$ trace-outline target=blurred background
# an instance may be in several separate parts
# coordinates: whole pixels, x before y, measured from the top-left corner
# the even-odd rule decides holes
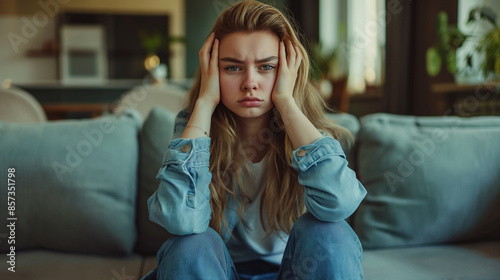
[[[313,76],[326,101],[338,111],[351,113],[358,117],[376,112],[412,115],[457,116],[500,115],[500,103],[498,84],[500,69],[500,1],[493,0],[270,0],[262,2],[272,4],[291,16],[305,35],[304,43],[311,55],[314,66]],[[31,94],[41,105],[49,120],[95,117],[112,110],[118,100],[126,93],[139,86],[157,89],[189,89],[198,64],[198,52],[219,13],[236,0],[1,0],[0,6],[0,80],[2,89],[19,88]]]

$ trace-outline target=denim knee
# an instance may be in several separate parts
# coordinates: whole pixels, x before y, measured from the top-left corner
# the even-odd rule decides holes
[[[157,253],[157,258],[159,262],[165,255],[186,255],[186,257],[197,255],[200,251],[209,250],[216,252],[218,256],[224,253],[224,242],[216,231],[209,227],[206,232],[198,234],[185,235],[181,236],[174,236],[168,239],[160,248]]]
[[[196,234],[181,236],[175,236],[166,241],[158,251],[157,257],[158,259],[158,271],[157,273],[158,279],[231,279],[234,272],[234,266],[232,262],[222,239],[213,229],[209,228],[206,232],[200,234]]]
[[[299,236],[308,237],[304,241],[313,239],[317,239],[324,240],[327,235],[334,238],[330,238],[329,242],[339,242],[343,243],[348,242],[353,242],[352,246],[353,245],[358,246],[361,250],[361,245],[357,236],[348,223],[343,220],[338,222],[324,222],[317,219],[310,213],[306,212],[297,220],[292,229],[292,234]]]
[[[279,279],[363,279],[362,264],[362,248],[357,236],[349,225],[345,221],[341,221],[332,223],[319,221],[311,213],[306,213],[297,220],[292,229],[284,256]]]

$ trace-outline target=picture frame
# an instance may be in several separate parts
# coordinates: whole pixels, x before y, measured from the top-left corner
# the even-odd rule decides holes
[[[60,35],[61,49],[59,62],[60,64],[60,75],[61,83],[66,84],[102,84],[107,80],[108,74],[106,36],[104,27],[100,25],[62,25],[60,31]]]

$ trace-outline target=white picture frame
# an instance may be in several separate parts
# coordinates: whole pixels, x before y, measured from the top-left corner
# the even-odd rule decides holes
[[[61,83],[74,85],[77,84],[88,85],[105,83],[108,77],[107,53],[106,40],[106,36],[104,27],[100,25],[63,25],[60,30],[60,35],[61,47],[59,63],[60,63],[60,73]]]

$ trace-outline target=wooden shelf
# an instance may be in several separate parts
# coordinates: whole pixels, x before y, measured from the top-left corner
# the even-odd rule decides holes
[[[109,104],[101,103],[72,104],[68,103],[64,104],[57,103],[43,103],[42,107],[46,113],[48,119],[51,120],[66,119],[68,115],[78,113],[82,113],[91,118],[94,118],[99,116],[109,109],[110,105]]]
[[[443,83],[433,84],[431,88],[432,88],[432,93],[440,95],[447,94],[464,93],[477,91],[475,90],[479,89],[487,88],[489,89],[493,89],[497,88],[500,84],[499,82],[487,82],[489,83],[477,84],[465,84],[447,83]]]
[[[59,55],[59,51],[57,50],[36,49],[30,49],[28,50],[27,50],[25,55],[28,57],[58,57]]]
[[[475,84],[438,83],[430,85],[432,93],[435,97],[435,105],[437,111],[447,115],[453,115],[465,117],[492,115],[500,115],[500,95],[498,95],[500,83],[498,82],[487,82],[489,83]]]

